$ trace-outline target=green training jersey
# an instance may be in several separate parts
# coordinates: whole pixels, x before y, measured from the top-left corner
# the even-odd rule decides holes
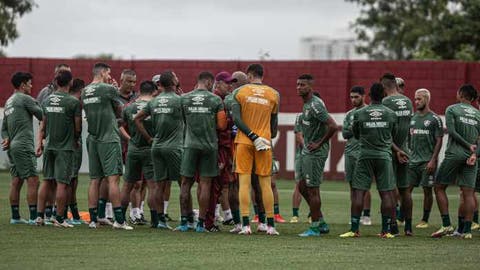
[[[201,89],[197,89],[182,96],[182,102],[183,110],[186,122],[186,130],[184,147],[205,150],[214,150],[218,149],[218,143],[216,127],[216,117],[217,113],[224,109],[223,103],[220,97],[206,90]]]
[[[306,154],[310,153],[307,147],[310,143],[318,141],[326,135],[327,129],[326,123],[329,117],[329,115],[324,103],[323,100],[315,96],[311,96],[313,97],[303,105],[302,119],[301,124],[301,128],[304,140],[304,148],[302,154]],[[317,149],[314,152],[323,156],[328,156],[329,148],[329,142],[326,142]]]
[[[298,114],[295,120],[294,131],[295,135],[297,133],[302,133],[302,114]],[[302,150],[302,148],[297,143],[295,154],[297,155],[301,154]]]
[[[153,140],[152,147],[159,148],[180,149],[183,147],[184,137],[184,122],[182,112],[181,97],[172,92],[163,92],[147,103],[147,105],[142,109],[147,115],[151,116],[151,118],[153,129]]]
[[[393,136],[396,132],[397,120],[397,116],[392,110],[381,104],[372,104],[355,111],[354,116],[352,129],[355,137],[359,140],[359,150],[358,159],[383,159],[392,160],[392,146]]]
[[[137,100],[127,106],[122,112],[122,120],[126,123],[128,132],[131,138],[129,141],[129,147],[140,148],[150,147],[150,145],[142,135],[137,129],[134,119],[138,112],[147,106],[148,101],[144,100]],[[154,134],[152,121],[150,116],[149,116],[143,120],[143,124],[145,128],[149,135],[153,137],[153,133]]]
[[[471,153],[469,149],[470,145],[476,145],[480,134],[480,112],[470,104],[458,103],[448,107],[445,113],[446,125],[449,136],[446,152],[446,156],[448,154],[463,158],[468,158]]]
[[[394,111],[397,116],[397,132],[394,136],[393,141],[396,145],[406,151],[407,145],[407,141],[409,130],[411,117],[413,116],[413,107],[412,103],[409,98],[403,95],[399,94],[400,95],[388,96],[383,99],[382,104]]]
[[[88,130],[89,138],[99,142],[120,142],[120,138],[118,124],[115,111],[118,104],[118,92],[116,88],[108,84],[102,83],[92,83],[84,88],[81,97],[83,108],[85,111],[88,124]]]
[[[355,108],[349,111],[348,111],[344,119],[342,129],[342,135],[345,140],[347,140],[344,151],[345,155],[352,155],[350,156],[358,157],[359,149],[360,148],[358,140],[354,137],[352,129],[354,114],[357,110],[357,108]]]
[[[434,112],[429,112],[423,115],[417,112],[414,115],[411,120],[410,127],[409,140],[411,152],[409,163],[421,163],[430,161],[432,157],[437,138],[443,136],[443,124],[441,119]]]
[[[24,148],[28,151],[33,151],[34,147],[33,122],[32,116],[35,116],[38,120],[42,120],[42,110],[38,102],[29,95],[19,92],[15,92],[6,102],[4,110],[2,129],[2,139],[9,139],[10,143],[10,148]]]
[[[46,123],[45,130],[46,141],[45,148],[47,150],[68,150],[72,151],[76,149],[75,142],[75,117],[81,117],[80,101],[67,93],[56,91],[48,96],[43,102],[42,106]]]

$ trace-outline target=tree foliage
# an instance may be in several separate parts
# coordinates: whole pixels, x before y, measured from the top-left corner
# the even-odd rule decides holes
[[[393,59],[397,60],[412,59],[456,59],[469,61],[480,60],[480,1],[475,0],[350,0],[344,0],[358,4],[361,8],[361,14],[352,25],[357,37],[358,43],[357,50],[361,53],[366,53],[373,59]]]
[[[0,0],[0,45],[4,47],[8,45],[12,41],[18,38],[19,34],[17,30],[16,23],[17,19],[21,17],[25,14],[31,11],[36,5],[33,0]]]

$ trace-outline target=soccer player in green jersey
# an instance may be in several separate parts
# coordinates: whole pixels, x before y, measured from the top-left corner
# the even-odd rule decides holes
[[[225,130],[227,123],[222,99],[211,92],[214,80],[214,76],[209,72],[201,72],[198,76],[196,89],[186,94],[181,97],[181,102],[186,125],[184,147],[180,171],[181,177],[181,193],[180,197],[181,211],[181,225],[175,229],[179,231],[184,231],[188,230],[188,218],[192,211],[191,188],[194,182],[193,178],[196,172],[200,177],[199,185],[199,219],[196,229],[197,232],[206,232],[204,224],[206,213],[209,203],[212,178],[218,176],[218,142],[216,129]]]
[[[301,237],[316,236],[320,236],[320,231],[328,231],[327,226],[321,215],[320,185],[323,177],[323,171],[330,147],[329,140],[337,130],[337,126],[335,122],[328,112],[323,101],[319,98],[313,95],[313,85],[314,79],[310,74],[305,74],[298,77],[297,82],[297,93],[304,101],[301,126],[304,142],[304,148],[302,149],[301,166],[301,174],[299,184],[299,191],[305,199],[310,208],[312,222],[310,228],[306,231],[300,234]]]
[[[395,76],[390,73],[385,73],[380,79],[380,81],[384,87],[387,96],[383,99],[382,104],[394,111],[397,115],[398,127],[397,132],[393,138],[393,142],[402,150],[403,154],[408,152],[408,136],[411,118],[413,115],[413,105],[409,98],[399,93]],[[404,215],[405,209],[411,209],[412,201],[411,195],[409,191],[409,183],[407,178],[408,158],[406,155],[404,160],[398,160],[397,155],[393,155],[393,166],[395,174],[398,192],[400,199],[402,217]],[[396,221],[396,216],[395,213],[392,219],[392,227],[391,229],[393,234],[398,234],[398,227]],[[411,220],[405,220],[405,231],[411,228]]]
[[[428,228],[428,221],[433,201],[433,191],[432,189],[438,161],[438,156],[442,145],[443,131],[443,124],[438,115],[431,111],[429,105],[431,97],[430,92],[426,89],[421,88],[415,92],[415,98],[416,112],[412,118],[410,123],[409,142],[411,153],[411,157],[408,166],[408,180],[410,184],[409,191],[411,193],[414,187],[418,187],[420,185],[423,189],[424,196],[423,207],[423,215],[422,219],[416,228]],[[406,209],[405,220],[412,219],[412,208]],[[406,229],[406,233],[411,231]]]
[[[156,90],[155,85],[150,81],[143,81],[140,85],[140,95],[136,100],[125,107],[122,113],[122,123],[125,137],[128,141],[128,147],[126,155],[124,182],[121,193],[122,209],[124,217],[131,197],[131,194],[135,187],[140,188],[143,182],[142,177],[149,183],[153,183],[153,168],[151,150],[151,143],[145,139],[136,127],[134,119],[147,105],[149,101],[153,99],[153,95]],[[153,131],[153,126],[151,117],[146,117],[141,123],[148,134],[152,137]],[[158,224],[158,217],[155,211],[152,215],[152,226],[156,228]],[[139,213],[132,218],[133,224],[143,224]],[[147,184],[150,188],[150,197],[154,197],[156,193],[156,189],[151,184]],[[152,210],[156,210],[157,207],[154,202],[150,207]],[[132,201],[132,207],[138,206],[138,202]]]
[[[347,113],[344,120],[342,128],[342,133],[343,137],[347,140],[345,147],[345,151],[344,155],[345,159],[345,174],[346,180],[350,186],[350,194],[352,197],[352,187],[351,187],[353,176],[355,173],[355,168],[359,153],[359,143],[357,139],[353,136],[352,126],[353,122],[354,114],[357,110],[362,108],[366,106],[365,101],[365,91],[363,87],[359,86],[354,86],[350,91],[350,100],[354,108]],[[368,189],[365,193],[363,208],[363,215],[361,216],[360,223],[363,225],[371,225],[370,211],[371,199],[371,194]]]
[[[356,237],[360,236],[359,229],[361,212],[363,208],[364,194],[369,189],[374,178],[381,198],[382,228],[380,237],[385,238],[393,238],[394,236],[390,231],[391,220],[394,207],[394,197],[393,192],[396,186],[393,173],[392,154],[392,147],[395,152],[400,151],[393,143],[393,138],[396,133],[397,123],[397,117],[394,112],[381,103],[385,95],[384,87],[379,83],[374,83],[370,89],[371,104],[358,110],[354,114],[353,125],[352,130],[355,138],[359,140],[359,153],[354,175],[351,184],[353,191],[352,195],[351,214],[351,230],[339,236],[343,238]],[[401,156],[405,156],[404,152]]]
[[[72,75],[70,71],[62,71],[57,74],[55,80],[57,87],[56,91],[49,95],[42,104],[44,116],[39,129],[36,152],[37,156],[44,155],[43,172],[45,181],[42,184],[38,198],[38,216],[36,220],[36,225],[44,225],[44,215],[45,201],[53,182],[56,182],[56,207],[57,205],[56,218],[54,221],[54,226],[67,228],[74,227],[63,218],[67,208],[68,187],[71,183],[72,169],[75,149],[78,147],[77,141],[80,135],[81,129],[81,110],[79,100],[68,94],[72,81]],[[45,138],[45,146],[43,143]]]
[[[472,238],[471,230],[473,211],[474,213],[474,191],[477,173],[476,150],[480,133],[480,113],[472,104],[477,98],[477,90],[471,85],[466,84],[460,87],[457,93],[457,99],[459,103],[452,105],[447,108],[445,113],[446,125],[449,136],[445,157],[439,168],[434,188],[437,202],[442,219],[442,227],[431,235],[434,237],[440,237],[454,232],[450,220],[448,206],[448,198],[446,192],[447,186],[457,182],[461,192],[461,202],[459,208],[459,222],[457,230],[458,234],[464,238]]]
[[[93,79],[92,83],[86,86],[81,96],[83,106],[88,124],[88,128],[87,147],[89,159],[89,173],[91,178],[88,195],[88,204],[90,216],[90,228],[97,228],[97,214],[99,194],[99,187],[101,179],[106,178],[102,181],[108,181],[109,192],[109,198],[114,208],[115,221],[113,228],[132,230],[133,228],[127,225],[123,216],[120,197],[119,185],[119,178],[122,173],[122,162],[120,140],[117,118],[120,118],[121,110],[121,106],[118,100],[118,90],[114,86],[107,84],[111,79],[110,74],[111,70],[110,66],[104,63],[96,63],[93,69]]]
[[[12,214],[10,224],[35,224],[35,220],[37,215],[37,200],[38,178],[36,170],[36,159],[34,149],[33,126],[33,121],[32,116],[35,116],[38,120],[42,120],[42,109],[35,100],[30,96],[32,87],[32,74],[21,72],[17,72],[12,76],[11,81],[14,88],[14,94],[8,98],[5,104],[1,134],[3,139],[2,144],[2,149],[6,151],[11,164],[10,172],[12,176],[10,195],[10,202]],[[27,180],[27,202],[29,206],[30,216],[29,222],[21,218],[19,213],[20,191],[25,179]]]
[[[295,169],[294,174],[295,182],[296,180],[294,191],[292,195],[292,218],[290,219],[290,223],[299,223],[299,209],[302,197],[300,193],[298,184],[301,178],[301,153],[304,146],[302,130],[301,131],[302,114],[298,114],[295,121],[294,129],[296,145],[294,164]]]

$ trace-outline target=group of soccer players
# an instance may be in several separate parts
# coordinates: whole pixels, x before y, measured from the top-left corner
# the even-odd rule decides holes
[[[252,197],[258,211],[257,231],[278,236],[275,223],[284,221],[279,214],[275,183],[272,179],[273,167],[272,141],[277,132],[280,93],[262,82],[264,70],[261,64],[250,64],[245,72],[221,72],[215,75],[206,71],[198,74],[195,89],[184,94],[174,71],[165,71],[140,84],[138,95],[134,90],[136,75],[133,70],[123,70],[119,84],[110,76],[111,67],[103,62],[93,66],[93,81],[87,85],[81,80],[74,78],[68,65],[57,65],[53,82],[41,91],[36,101],[31,97],[32,75],[18,71],[11,79],[15,92],[6,102],[2,127],[2,148],[7,151],[11,166],[12,182],[10,196],[12,215],[10,223],[48,224],[69,228],[83,223],[76,203],[76,189],[82,157],[82,109],[88,125],[86,147],[88,153],[90,181],[88,191],[89,228],[107,224],[117,229],[133,230],[127,222],[126,211],[130,205],[130,221],[135,225],[144,224],[143,201],[148,203],[152,228],[171,229],[167,212],[171,183],[176,181],[180,186],[181,219],[176,231],[214,232],[219,230],[215,223],[218,202],[222,202],[226,224],[234,226],[231,233],[250,234],[250,202]],[[415,93],[416,113],[411,102],[403,93],[404,81],[387,72],[369,89],[370,105],[365,102],[366,90],[356,85],[349,93],[354,110],[347,112],[341,133],[347,141],[345,149],[345,175],[351,189],[351,230],[339,236],[343,238],[360,236],[359,225],[370,225],[370,185],[375,180],[381,200],[382,238],[392,238],[399,234],[398,221],[403,223],[405,236],[412,236],[412,189],[421,185],[424,190],[424,216],[416,228],[427,228],[433,200],[432,189],[433,185],[442,218],[443,226],[431,236],[453,235],[470,238],[472,227],[478,226],[478,210],[475,192],[480,186],[477,180],[477,143],[480,132],[480,112],[471,104],[477,100],[477,91],[472,85],[463,85],[457,92],[458,103],[447,108],[445,115],[449,139],[444,160],[437,169],[443,134],[443,122],[429,107],[431,95],[427,89],[418,89]],[[319,236],[330,231],[321,211],[320,185],[329,151],[329,141],[338,128],[322,100],[314,90],[314,77],[308,74],[297,77],[296,90],[303,102],[303,109],[295,124],[297,151],[295,162],[295,191],[292,223],[298,222],[298,207],[301,195],[309,205],[311,224],[301,237]],[[445,189],[457,181],[460,188],[461,200],[457,230],[451,226]],[[30,213],[30,220],[21,219],[19,212],[19,193],[25,179],[28,187],[27,197]],[[36,169],[36,159],[43,155],[43,179],[40,189]],[[197,181],[198,216],[196,220],[191,189]],[[41,122],[35,147],[33,129],[33,116]],[[125,182],[119,187],[122,174]],[[73,218],[67,217],[69,207]]]

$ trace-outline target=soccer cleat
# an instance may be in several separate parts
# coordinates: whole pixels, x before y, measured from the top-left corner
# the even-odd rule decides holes
[[[78,219],[69,219],[66,221],[70,224],[75,225],[80,225],[87,224],[84,220]]]
[[[133,227],[130,226],[125,222],[121,224],[116,221],[113,224],[113,229],[118,229],[129,230],[133,230]]]
[[[343,234],[339,235],[340,238],[355,238],[360,236],[360,233],[358,232],[349,231]]]
[[[267,226],[265,223],[259,223],[257,227],[257,232],[267,232],[268,227]]]
[[[213,226],[207,229],[205,229],[209,232],[219,232],[221,231],[219,227],[216,225],[211,225]]]
[[[245,226],[242,226],[242,229],[237,233],[240,235],[250,235],[252,234],[251,229],[249,225]]]
[[[461,233],[457,231],[459,230],[455,230],[453,233],[449,234],[448,234],[445,236],[452,237],[461,237],[464,235]]]
[[[189,230],[189,226],[185,224],[186,225],[180,225],[175,228],[174,231],[185,232],[187,232]]]
[[[168,222],[162,222],[160,221],[157,226],[156,228],[162,229],[166,229],[170,230],[173,228],[171,227],[166,223]]]
[[[269,226],[268,225],[267,230],[266,234],[268,235],[271,235],[276,236],[274,235],[279,235],[279,233],[276,229],[275,227]]]
[[[451,234],[454,232],[454,228],[451,226],[445,226],[447,227],[442,226],[440,229],[433,233],[432,233],[431,237],[435,238],[439,238],[446,235]]]
[[[290,219],[290,223],[298,223],[299,221],[299,217],[298,216],[294,216]]]
[[[74,226],[67,223],[65,220],[61,223],[59,223],[59,222],[55,220],[54,224],[53,222],[54,227],[67,228],[73,228]]]
[[[35,219],[29,219],[28,221],[28,225],[36,225]]]
[[[286,222],[284,218],[279,214],[275,214],[274,217],[274,221],[277,223],[284,223]]]
[[[461,237],[464,239],[472,239],[472,233],[464,233]]]
[[[24,219],[18,218],[20,219],[10,219],[10,224],[29,224],[27,223],[29,222]]]
[[[195,231],[195,232],[200,233],[208,232],[205,228],[205,227],[197,225]]]
[[[302,233],[297,236],[303,237],[320,236],[320,231],[315,230],[311,228],[309,228],[309,229]]]
[[[329,225],[326,223],[324,222],[320,224],[319,229],[320,233],[324,234],[328,234],[329,232]]]
[[[253,223],[258,223],[259,222],[259,218],[258,215],[255,215],[253,219],[250,221]]]
[[[370,226],[372,225],[371,217],[369,216],[362,216],[360,220],[360,223],[361,225]]]
[[[413,232],[408,230],[404,232],[404,235],[408,237],[413,236],[414,236]]]
[[[226,225],[235,225],[235,223],[233,219],[229,219],[222,222],[224,223],[221,224]]]
[[[423,229],[428,228],[429,226],[428,222],[422,220],[422,221],[419,222],[416,226],[416,228]]]
[[[47,218],[44,220],[45,224],[46,225],[50,226],[54,224],[54,222],[55,218],[51,217],[52,218]]]
[[[229,231],[231,233],[239,233],[242,229],[242,225],[240,224],[235,224],[234,228]]]
[[[111,221],[109,219],[105,218],[98,218],[97,220],[99,225],[106,225],[111,226],[113,225]]]
[[[382,232],[379,236],[380,238],[387,239],[395,238],[395,235],[388,232]]]
[[[174,220],[167,214],[165,214],[165,217],[166,221],[170,222],[174,221],[176,220]]]
[[[471,229],[472,230],[480,230],[480,224],[475,222],[472,222]]]
[[[35,220],[36,225],[39,226],[44,226],[45,224],[45,223],[42,217],[37,217]]]
[[[92,221],[89,223],[89,228],[92,229],[96,229],[97,227],[97,226],[96,222]]]

